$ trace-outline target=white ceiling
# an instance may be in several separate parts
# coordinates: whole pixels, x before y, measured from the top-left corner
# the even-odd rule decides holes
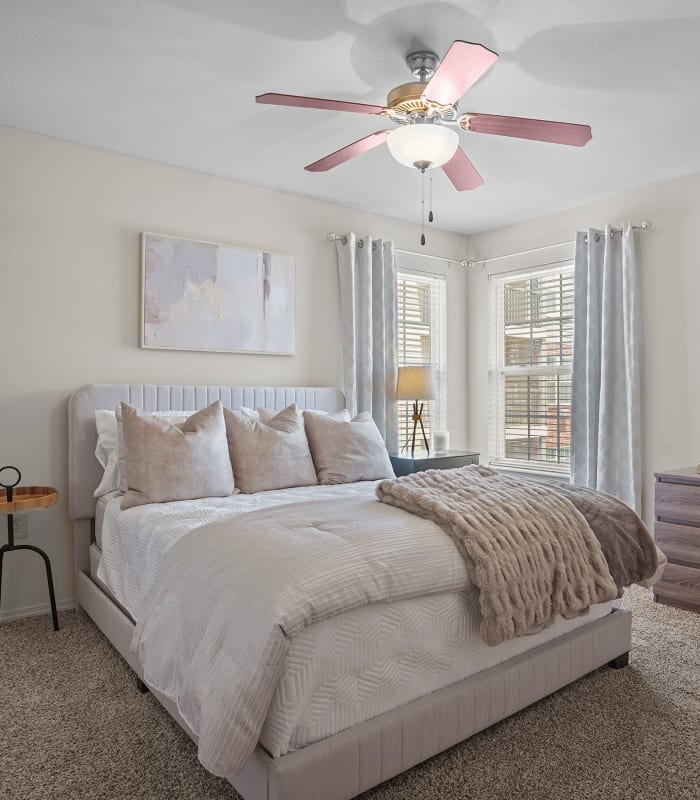
[[[403,57],[420,46],[443,54],[455,38],[479,42],[500,53],[500,60],[462,100],[462,110],[590,123],[594,139],[583,149],[462,132],[462,144],[486,181],[476,191],[457,193],[440,170],[433,183],[436,227],[469,233],[533,218],[636,187],[700,171],[700,4],[695,0],[472,0],[414,3],[387,0],[0,0],[0,124],[11,126],[412,221],[419,217],[419,175],[395,162],[383,146],[327,173],[305,173],[303,166],[387,124],[387,120],[351,114],[255,105],[254,95],[269,91],[381,103],[392,86],[411,79]]]

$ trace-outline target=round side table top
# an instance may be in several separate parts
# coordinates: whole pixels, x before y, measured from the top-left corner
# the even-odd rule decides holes
[[[21,513],[33,510],[47,508],[56,504],[58,500],[58,493],[55,488],[43,486],[18,486],[13,489],[13,497],[11,502],[7,502],[7,489],[0,489],[0,514],[8,514]]]

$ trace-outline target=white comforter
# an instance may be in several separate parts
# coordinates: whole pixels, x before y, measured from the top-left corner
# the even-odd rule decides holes
[[[157,581],[161,564],[166,553],[176,542],[195,528],[215,521],[232,518],[248,512],[306,500],[339,499],[350,497],[374,497],[375,480],[334,486],[311,486],[261,492],[253,494],[237,494],[227,497],[180,501],[140,506],[123,511],[120,506],[122,495],[114,494],[104,510],[102,535],[100,539],[101,557],[96,577],[105,584],[111,593],[136,621],[140,618],[144,596],[152,584]]]
[[[199,758],[212,773],[229,776],[240,771],[257,743],[275,689],[280,677],[290,640],[306,626],[359,606],[436,593],[464,590],[468,585],[464,564],[448,536],[433,523],[370,499],[357,498],[287,505],[204,526],[172,545],[161,561],[158,581],[145,596],[133,642],[149,684],[176,702],[180,713],[199,739]]]

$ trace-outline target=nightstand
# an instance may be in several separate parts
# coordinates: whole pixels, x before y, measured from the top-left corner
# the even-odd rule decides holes
[[[392,466],[397,476],[402,476],[430,469],[451,469],[479,463],[479,457],[480,453],[472,451],[449,450],[435,453],[423,450],[390,456]]]

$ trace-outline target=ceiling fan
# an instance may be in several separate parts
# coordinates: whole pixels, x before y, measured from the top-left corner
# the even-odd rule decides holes
[[[388,117],[400,127],[375,132],[336,151],[305,167],[310,172],[327,171],[386,142],[395,160],[422,171],[440,166],[458,191],[474,189],[483,184],[483,179],[460,145],[455,126],[467,131],[513,137],[583,147],[591,138],[591,128],[587,125],[478,113],[459,113],[458,102],[462,95],[482,77],[498,59],[498,54],[480,44],[458,40],[453,42],[442,61],[432,51],[418,51],[407,55],[406,62],[416,80],[394,87],[388,94],[386,106],[274,93],[262,94],[256,97],[256,103],[333,110]]]

